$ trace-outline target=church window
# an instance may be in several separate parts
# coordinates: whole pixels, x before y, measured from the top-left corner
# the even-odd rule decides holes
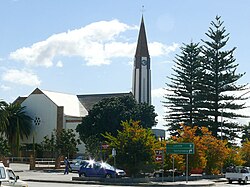
[[[35,117],[34,122],[35,125],[40,125],[41,121],[40,117]]]

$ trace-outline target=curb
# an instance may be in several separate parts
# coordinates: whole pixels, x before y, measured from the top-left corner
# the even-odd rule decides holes
[[[107,185],[132,186],[148,186],[146,187],[155,186],[166,186],[170,187],[179,186],[187,186],[191,187],[204,186],[214,186],[215,184],[215,182],[210,181],[199,183],[199,181],[195,181],[198,183],[189,182],[191,183],[176,182],[152,183],[151,182],[147,183],[127,183],[111,182],[90,181],[79,181],[81,180],[76,181],[72,180],[73,181],[66,181],[48,180],[28,179],[23,181],[34,182],[40,182],[53,183],[57,183],[76,184],[80,184],[99,185]]]

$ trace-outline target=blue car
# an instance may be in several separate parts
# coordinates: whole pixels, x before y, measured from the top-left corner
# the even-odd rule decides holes
[[[87,162],[81,166],[78,173],[79,173],[79,177],[98,177],[109,178],[122,177],[126,175],[126,174],[123,170],[119,169],[116,169],[112,166],[106,163],[102,162],[97,162],[90,160],[89,161],[85,161]]]

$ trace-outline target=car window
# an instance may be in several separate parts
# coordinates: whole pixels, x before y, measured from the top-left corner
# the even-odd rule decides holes
[[[86,162],[84,162],[81,164],[83,168],[84,167],[85,167],[89,164]]]
[[[12,170],[7,170],[9,177],[11,180],[15,180],[15,175]]]
[[[99,163],[95,163],[94,166],[95,169],[97,169],[101,168],[101,164]]]
[[[101,165],[102,167],[107,169],[114,170],[114,167],[106,163],[101,163]]]
[[[5,179],[6,177],[5,171],[3,167],[0,167],[0,179]]]
[[[92,168],[93,164],[89,163],[88,164],[86,167],[87,168]]]

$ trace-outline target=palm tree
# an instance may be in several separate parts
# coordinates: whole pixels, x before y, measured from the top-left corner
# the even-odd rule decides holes
[[[7,103],[4,101],[0,100],[0,133],[3,134],[6,129],[8,125],[7,111],[6,113],[5,109],[6,105],[7,107]]]
[[[8,120],[8,124],[6,129],[5,130],[5,134],[8,140],[9,144],[11,148],[11,152],[14,153],[14,152],[18,154],[16,155],[19,156],[19,146],[20,138],[23,139],[24,139],[24,137],[28,138],[29,134],[30,136],[32,125],[32,118],[26,114],[25,109],[26,108],[22,106],[18,103],[14,103],[16,104],[10,104],[5,107],[5,111],[7,112],[8,116],[7,115]]]

